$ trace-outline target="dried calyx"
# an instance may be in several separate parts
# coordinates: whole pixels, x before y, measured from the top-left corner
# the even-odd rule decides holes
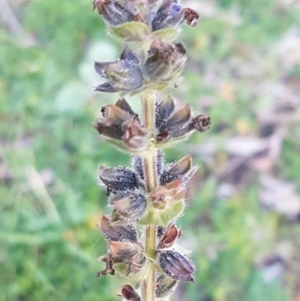
[[[177,219],[183,214],[189,182],[197,170],[197,166],[193,165],[191,156],[187,155],[174,163],[165,163],[164,155],[161,149],[171,147],[187,139],[195,132],[204,132],[210,128],[210,117],[204,114],[194,116],[190,104],[178,108],[175,100],[169,90],[177,85],[187,59],[185,46],[181,43],[173,42],[183,23],[193,27],[197,25],[199,17],[194,10],[182,6],[179,0],[94,0],[93,6],[103,18],[110,33],[123,41],[125,45],[118,59],[110,62],[96,62],[94,68],[103,80],[94,90],[100,92],[117,93],[119,98],[115,104],[104,106],[101,110],[101,117],[93,125],[101,137],[124,151],[132,154],[132,167],[108,167],[100,166],[98,173],[101,185],[105,190],[108,197],[108,203],[112,210],[111,214],[103,215],[97,226],[107,241],[107,253],[98,259],[106,264],[104,269],[97,276],[113,275],[117,272],[126,277],[129,283],[123,286],[119,295],[123,300],[140,301],[168,300],[179,281],[194,281],[195,267],[177,243],[183,233],[176,225]],[[125,98],[137,94],[141,95],[143,105],[142,117],[135,113]]]
[[[194,132],[204,132],[210,128],[210,119],[207,115],[203,114],[193,117],[191,107],[187,105],[180,109],[176,109],[176,104],[171,94],[169,94],[160,101],[156,101],[155,116],[155,133],[149,133],[145,126],[141,122],[139,116],[132,109],[124,98],[119,99],[114,105],[107,105],[101,109],[102,117],[93,124],[94,127],[102,137],[123,150],[133,153],[145,153],[154,147],[158,149],[172,147],[176,144],[188,139]]]

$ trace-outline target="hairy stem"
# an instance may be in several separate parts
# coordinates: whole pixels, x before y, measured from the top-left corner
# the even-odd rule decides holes
[[[154,190],[158,182],[156,158],[156,149],[152,148],[147,154],[143,156],[143,162],[145,179],[147,192],[150,193]],[[142,102],[144,118],[144,123],[150,133],[153,133],[155,128],[155,92],[146,92],[142,97]],[[143,281],[142,286],[142,301],[155,301],[155,268],[154,263],[150,268],[149,277]],[[156,226],[147,226],[145,230],[145,250],[147,257],[151,259],[155,259],[156,232]]]

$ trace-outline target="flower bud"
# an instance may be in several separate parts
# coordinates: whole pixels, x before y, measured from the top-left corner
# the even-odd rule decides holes
[[[109,195],[112,192],[117,192],[130,190],[134,190],[134,189],[139,187],[140,185],[137,174],[129,169],[124,167],[114,168],[106,168],[102,166],[100,166],[99,171],[99,177],[104,184]]]
[[[120,59],[114,62],[107,62],[103,63],[99,62],[95,62],[95,69],[98,74],[109,81],[101,84],[95,88],[95,91],[106,92],[131,92],[135,91],[139,89],[143,86],[143,77],[142,72],[139,67],[139,63],[137,58],[135,54],[134,54],[126,45],[121,54]]]
[[[116,241],[125,242],[123,241],[136,242],[137,240],[137,233],[134,227],[130,225],[111,225],[110,220],[107,216],[103,215],[101,219],[101,223],[96,225],[110,243],[110,241]]]
[[[156,285],[157,285],[155,293],[156,293],[156,297],[160,298],[165,297],[171,294],[174,290],[177,284],[177,281],[169,277],[164,274],[159,274],[156,279]]]
[[[170,277],[176,280],[183,281],[194,281],[193,276],[195,269],[191,261],[179,253],[174,251],[171,251],[167,250],[169,251],[160,252],[159,255],[159,262],[160,266],[164,272],[165,273]]]
[[[192,166],[192,159],[190,155],[185,156],[185,157],[173,164],[172,164],[163,171],[160,177],[160,184],[165,185],[179,179],[184,183],[186,183],[190,180],[197,170],[199,168],[196,166]]]
[[[131,194],[122,193],[115,196],[110,199],[110,203],[115,207],[116,211],[121,217],[121,218],[125,219],[129,222],[136,221],[140,219],[144,214],[146,210],[147,204],[145,196],[143,194],[135,192],[129,193]]]
[[[129,301],[141,301],[141,299],[140,297],[131,285],[127,284],[122,287],[122,289],[121,293],[124,298]]]

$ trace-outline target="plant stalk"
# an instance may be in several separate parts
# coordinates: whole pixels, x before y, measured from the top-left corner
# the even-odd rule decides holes
[[[156,156],[156,152],[157,152],[155,148],[151,148],[143,157],[143,162],[145,181],[147,193],[153,192],[158,183],[157,169]],[[151,132],[150,141],[155,129],[155,92],[153,91],[151,92],[147,92],[142,95],[142,107],[144,118],[144,123],[150,134]],[[156,283],[155,272],[155,268],[154,264],[151,264],[148,278],[142,282],[142,301],[155,301],[155,287]],[[156,226],[147,226],[145,230],[145,251],[148,258],[155,260],[156,232],[157,231]]]

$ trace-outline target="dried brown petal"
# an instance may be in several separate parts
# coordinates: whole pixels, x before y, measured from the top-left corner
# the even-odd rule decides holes
[[[121,109],[122,110],[126,112],[131,116],[136,119],[138,119],[138,115],[134,112],[128,103],[124,98],[122,98],[118,100],[115,105]]]
[[[178,201],[184,199],[186,195],[187,191],[186,184],[181,182],[180,180],[176,180],[163,186],[159,185],[156,187],[154,192],[150,197],[152,206],[156,208],[157,209],[165,209],[169,203]]]
[[[146,147],[148,143],[148,132],[146,128],[145,127],[141,125],[137,119],[132,119],[134,120],[129,120],[125,122],[122,126],[123,134],[122,139],[125,144],[130,148],[136,150],[147,148]]]
[[[121,139],[123,135],[123,131],[120,125],[116,124],[112,124],[111,120],[107,119],[98,119],[93,125],[93,127],[97,130],[99,134],[109,139],[112,139],[121,140]]]
[[[101,219],[101,221],[100,225],[96,224],[100,231],[101,231],[108,241],[116,241],[125,242],[123,241],[136,242],[137,240],[137,233],[134,227],[130,225],[111,225],[109,217],[103,215]]]
[[[172,227],[169,227],[161,238],[157,247],[157,249],[162,249],[169,248],[176,243],[176,242],[181,235],[182,233],[183,232],[174,225],[170,226]]]
[[[140,297],[131,285],[127,284],[122,287],[122,289],[121,293],[124,298],[129,301],[141,301],[141,299]]]
[[[119,262],[117,259],[117,261],[112,258],[110,254],[107,254],[103,256],[99,258],[98,257],[98,261],[102,261],[106,263],[106,268],[104,270],[97,273],[97,277],[102,277],[108,274],[113,275],[115,274],[115,269],[113,267],[114,263]]]
[[[196,11],[189,8],[184,8],[184,13],[186,22],[189,26],[193,27],[197,26],[199,19],[199,15]]]
[[[180,75],[185,65],[186,59],[185,51],[183,51],[184,47],[180,44],[169,44],[159,39],[153,41],[148,52],[148,56],[147,60],[145,64],[145,73],[146,77],[149,82],[171,82],[176,80]]]
[[[174,251],[165,251],[160,253],[159,258],[159,262],[160,266],[165,273],[170,277],[176,280],[183,281],[194,281],[193,276],[195,269],[191,261],[179,253]]]
[[[113,241],[109,243],[109,252],[114,259],[119,260],[122,262],[129,261],[140,251],[140,249],[138,245],[134,243],[128,242],[117,242]]]

